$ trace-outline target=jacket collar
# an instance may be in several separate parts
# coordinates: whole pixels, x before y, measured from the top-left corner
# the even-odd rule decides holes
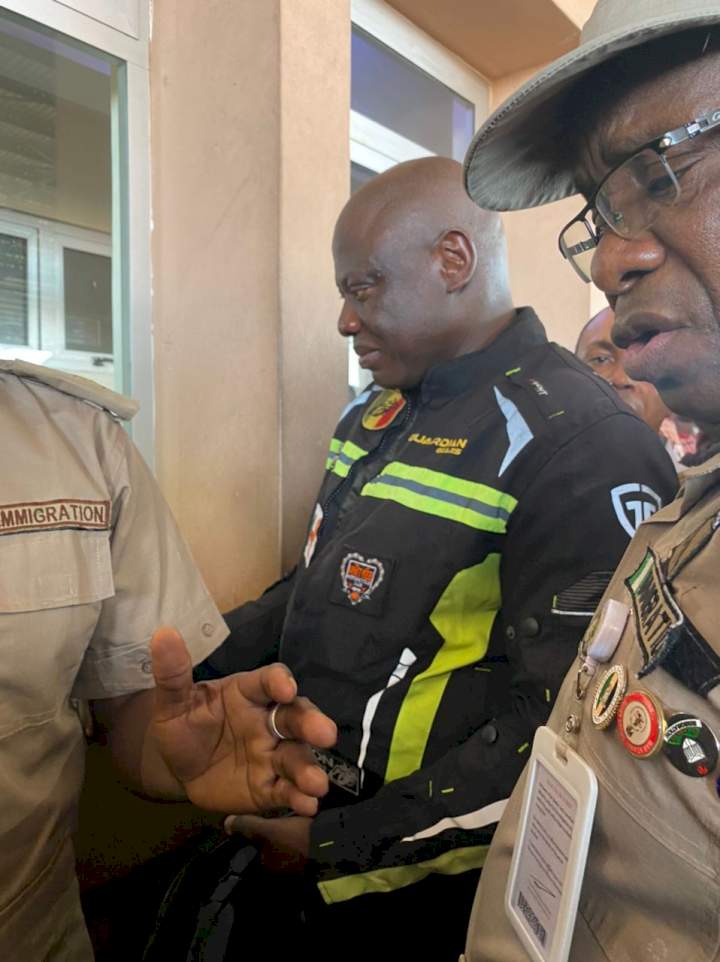
[[[427,402],[433,399],[458,396],[478,384],[489,383],[499,375],[517,366],[519,359],[529,350],[548,341],[545,329],[533,310],[527,306],[517,310],[515,320],[492,342],[482,350],[463,355],[450,361],[443,362],[430,368],[420,386],[421,401]]]

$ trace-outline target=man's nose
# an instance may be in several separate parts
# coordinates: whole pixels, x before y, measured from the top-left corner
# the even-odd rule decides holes
[[[616,379],[615,372],[615,368],[609,368],[606,366],[595,369],[595,373],[609,384],[614,387]]]
[[[658,269],[665,260],[665,249],[652,231],[646,231],[636,238],[627,239],[610,232],[604,233],[599,242],[592,261],[591,271],[594,284],[610,297],[617,297],[627,293],[644,276]]]
[[[345,337],[355,336],[359,332],[360,326],[360,320],[356,312],[349,303],[345,299],[342,306],[338,321],[338,329],[340,334]]]
[[[619,364],[614,366],[608,374],[607,381],[617,390],[627,386],[629,380],[623,368]]]

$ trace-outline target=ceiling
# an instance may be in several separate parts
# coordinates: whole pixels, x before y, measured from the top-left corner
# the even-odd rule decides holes
[[[591,12],[595,0],[465,0],[386,0],[389,4],[487,78],[496,79],[549,61],[577,46],[580,25]]]

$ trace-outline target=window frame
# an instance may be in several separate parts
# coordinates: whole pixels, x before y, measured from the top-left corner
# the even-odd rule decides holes
[[[489,112],[490,94],[490,82],[465,62],[397,11],[390,7],[382,0],[352,0],[351,9],[352,23],[470,102],[475,106],[475,127],[476,131]]]
[[[78,41],[120,61],[116,69],[114,116],[124,116],[126,122],[113,132],[117,145],[114,151],[112,223],[113,270],[120,272],[113,279],[114,354],[120,360],[123,376],[122,391],[140,401],[140,410],[130,425],[132,437],[152,468],[154,461],[154,397],[153,392],[151,300],[150,108],[149,59],[150,0],[122,0],[119,11],[115,2],[90,0],[1,0],[0,9],[65,35],[68,43]]]
[[[97,231],[47,219],[0,207],[0,233],[22,237],[27,240],[28,280],[28,343],[24,346],[33,350],[49,350],[54,355],[46,366],[60,370],[67,370],[85,376],[95,376],[91,356],[107,356],[100,352],[71,350],[65,347],[64,290],[64,269],[63,252],[65,248],[112,258],[112,243],[110,235]],[[24,345],[15,345],[0,341],[0,349],[11,351]],[[108,378],[105,386],[113,387]]]
[[[351,23],[474,105],[475,131],[489,114],[490,96],[490,83],[469,65],[382,0],[351,0]],[[379,174],[398,163],[430,156],[434,156],[434,152],[416,143],[355,110],[350,109],[350,161]],[[357,357],[349,344],[348,380],[351,387],[357,394],[370,382],[371,375],[359,367]]]

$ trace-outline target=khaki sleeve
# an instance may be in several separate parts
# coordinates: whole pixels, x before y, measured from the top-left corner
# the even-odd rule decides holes
[[[104,432],[104,441],[113,452],[108,478],[112,503],[112,526],[110,542],[114,595],[102,602],[99,618],[76,680],[72,696],[83,699],[112,698],[150,687],[153,683],[149,646],[152,634],[160,626],[173,626],[181,633],[196,664],[217,648],[228,634],[227,628],[205,586],[154,478],[122,428],[114,424]]]

